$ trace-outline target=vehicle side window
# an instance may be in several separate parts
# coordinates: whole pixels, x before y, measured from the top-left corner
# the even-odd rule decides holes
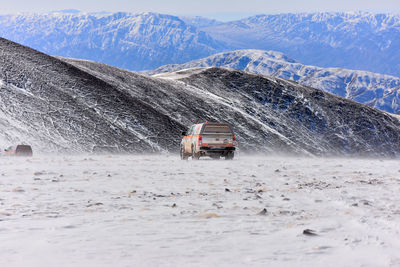
[[[191,126],[188,131],[187,134],[189,136],[193,134],[193,132],[194,126]]]
[[[194,134],[198,135],[198,133],[199,135],[202,127],[202,124],[199,125],[197,125],[195,129],[195,133]]]

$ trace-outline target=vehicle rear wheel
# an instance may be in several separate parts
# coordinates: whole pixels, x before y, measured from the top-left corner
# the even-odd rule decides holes
[[[180,151],[180,157],[182,160],[186,160],[188,158],[186,154],[185,153],[184,148],[185,147],[181,146]]]
[[[192,148],[192,159],[194,160],[198,160],[200,157],[199,153],[196,153],[194,148]]]
[[[234,157],[234,152],[230,152],[225,156],[225,160],[232,160]]]

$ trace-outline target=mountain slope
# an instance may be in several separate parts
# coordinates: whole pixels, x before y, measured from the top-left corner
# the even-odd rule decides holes
[[[110,151],[157,151],[165,149],[171,144],[163,140],[155,140],[154,133],[167,130],[172,134],[178,135],[183,128],[180,124],[161,113],[149,105],[131,96],[127,96],[125,92],[69,64],[31,49],[0,38],[0,78],[1,82],[0,101],[0,125],[1,133],[0,140],[3,145],[21,142],[28,142],[44,151],[75,151],[88,152],[105,150]]]
[[[7,39],[26,45],[52,55],[93,60],[120,67],[135,70],[149,69],[168,63],[182,63],[193,59],[207,56],[222,49],[223,45],[213,39],[203,32],[198,30],[194,27],[186,24],[178,17],[153,13],[132,14],[128,13],[100,14],[90,14],[57,12],[46,14],[11,15],[0,16],[0,36]]]
[[[97,63],[85,61],[64,59],[68,62],[116,86],[125,88],[129,91],[134,86],[136,95],[146,102],[179,120],[182,124],[187,125],[197,121],[226,121],[234,126],[242,150],[266,152],[273,151],[322,155],[372,155],[397,155],[399,132],[399,123],[397,119],[379,111],[354,102],[339,98],[330,94],[283,80],[254,75],[239,71],[216,68],[201,68],[163,74],[156,77],[148,78]],[[116,80],[115,77],[124,77]],[[176,87],[181,89],[176,92]],[[154,92],[151,88],[157,88]]]
[[[224,67],[242,70],[254,73],[292,80],[304,85],[323,90],[334,94],[343,97],[392,113],[400,113],[400,78],[392,76],[368,72],[333,68],[323,68],[304,65],[293,60],[281,53],[273,51],[251,50],[238,50],[213,55],[206,58],[196,60],[182,64],[175,64],[162,66],[154,70],[143,72],[149,75],[191,68],[206,67]]]
[[[27,141],[37,151],[91,152],[96,151],[136,152],[175,151],[179,148],[180,134],[190,124],[203,121],[225,121],[232,124],[238,138],[239,146],[242,151],[275,152],[311,155],[364,155],[397,156],[400,150],[400,120],[380,111],[318,90],[280,79],[251,74],[245,72],[220,68],[203,68],[165,74],[158,77],[148,77],[132,72],[89,61],[55,58],[0,38],[0,86],[0,146]]]
[[[400,56],[398,52],[400,48],[400,15],[348,12],[350,13],[313,13],[266,15],[259,15],[241,20],[208,27],[201,28],[216,39],[228,43],[234,49],[256,49],[280,51],[296,59],[305,64],[326,67],[337,67],[362,70],[391,75],[400,76]]]

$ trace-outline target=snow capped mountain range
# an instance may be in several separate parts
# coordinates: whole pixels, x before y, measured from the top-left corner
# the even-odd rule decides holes
[[[237,21],[224,23],[200,17],[179,17],[154,13],[133,14],[129,13],[109,13],[105,12],[85,14],[75,10],[63,10],[47,14],[25,14],[0,16],[0,36],[37,49],[48,54],[71,58],[87,59],[131,70],[151,69],[166,64],[179,64],[191,62],[180,67],[161,67],[156,71],[175,70],[190,67],[224,66],[292,80],[305,85],[321,89],[393,113],[399,113],[399,81],[397,77],[377,74],[365,71],[350,71],[342,68],[369,70],[378,73],[388,73],[400,75],[400,15],[362,13],[323,13],[301,14],[260,15]],[[237,48],[252,48],[285,52],[285,56],[275,52],[267,52],[252,50],[225,52],[212,57],[215,53]],[[313,66],[326,66],[330,69]],[[301,64],[289,58],[297,59]]]
[[[347,13],[313,13],[266,15],[260,15],[232,22],[200,28],[216,39],[229,44],[231,48],[242,49],[258,49],[279,51],[305,64],[323,67],[338,67],[350,69],[365,70],[378,73],[400,76],[400,54],[396,51],[400,51],[400,15],[355,12]]]
[[[240,49],[256,49],[280,51],[304,64],[325,67],[336,67],[369,71],[379,73],[400,76],[400,15],[364,13],[328,13],[261,15],[226,23],[199,17],[179,17],[154,13],[133,14],[129,13],[101,13],[87,14],[66,10],[47,14],[25,14],[0,16],[0,36],[34,48],[51,55],[92,60],[132,70],[145,70],[168,64],[179,64],[209,56],[216,53]]]
[[[383,110],[393,113],[400,113],[400,78],[392,76],[368,72],[335,68],[323,68],[304,65],[295,61],[282,53],[273,51],[251,50],[239,50],[229,52],[221,53],[183,64],[175,64],[162,66],[152,71],[144,72],[149,75],[191,68],[206,67],[223,67],[237,69],[259,74],[277,77],[295,81],[301,84],[326,91],[334,94],[343,97]]]
[[[397,118],[379,110],[315,89],[282,79],[253,74],[241,71],[222,68],[199,68],[163,74],[153,77],[144,76],[133,72],[90,61],[55,58],[4,39],[0,40],[0,146],[26,142],[33,145],[35,151],[92,152],[100,151],[133,152],[178,151],[181,138],[180,133],[193,123],[207,121],[224,121],[230,123],[234,128],[241,151],[277,152],[308,155],[343,155],[398,156],[400,152],[400,122]]]
[[[150,69],[164,64],[175,63],[183,63],[193,59],[207,56],[225,48],[220,42],[213,39],[205,33],[192,26],[187,25],[178,17],[153,13],[131,14],[127,13],[101,14],[85,14],[73,12],[56,12],[47,14],[28,14],[0,16],[0,36],[31,47],[52,55],[93,60],[132,70]]]

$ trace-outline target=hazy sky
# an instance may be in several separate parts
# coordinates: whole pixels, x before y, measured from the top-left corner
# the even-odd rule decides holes
[[[0,0],[0,13],[3,14],[23,12],[45,12],[66,9],[78,9],[86,12],[109,11],[124,11],[136,13],[139,12],[150,11],[178,15],[197,15],[225,20],[242,18],[250,15],[293,12],[330,11],[366,11],[392,13],[400,13],[400,0],[291,0],[198,0],[194,1],[186,0]]]

